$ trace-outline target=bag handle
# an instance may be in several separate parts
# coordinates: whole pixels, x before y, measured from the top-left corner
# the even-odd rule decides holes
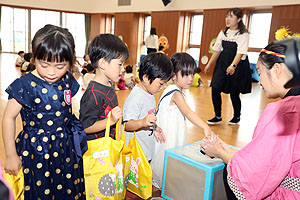
[[[118,120],[116,124],[116,135],[115,136],[116,140],[118,140],[119,142],[120,138],[121,133],[120,135],[121,129],[121,120]]]
[[[125,144],[125,131],[126,121],[123,125],[122,134],[122,142],[123,140]]]
[[[174,92],[178,92],[182,94],[183,94],[181,90],[177,89],[174,89],[170,91],[163,96],[160,100],[158,104],[157,109],[155,113],[156,116],[159,110],[159,106],[161,102],[164,98],[168,96]]]
[[[110,124],[111,116],[111,112],[109,112],[107,120],[105,133],[105,137],[109,137],[110,129]]]
[[[107,120],[105,133],[105,137],[109,137],[110,129],[111,116],[111,112],[109,112]],[[120,136],[121,122],[119,119],[116,124],[116,140],[120,140]]]

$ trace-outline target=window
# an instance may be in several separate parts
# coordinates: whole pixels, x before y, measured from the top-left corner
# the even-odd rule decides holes
[[[109,33],[114,34],[115,24],[115,18],[113,15],[111,18],[111,32]]]
[[[23,9],[22,9],[3,6],[1,8],[1,34],[0,34],[2,46],[2,52],[16,52],[21,51],[29,52],[30,48],[30,44],[36,32],[47,24],[50,24],[62,27],[68,28],[73,36],[75,41],[76,51],[77,56],[83,57],[85,50],[86,39],[85,32],[85,21],[84,14],[63,13],[54,11]]]
[[[152,19],[150,15],[146,15],[144,19],[144,29],[143,36],[144,34],[143,38],[144,40],[142,41],[145,41],[147,36],[150,35],[151,25],[151,19]],[[144,45],[143,49],[143,53],[141,53],[146,55],[147,53],[147,49],[145,45]]]
[[[250,34],[249,43],[249,50],[248,55],[250,63],[256,63],[258,58],[259,52],[260,49],[264,47],[268,44],[270,28],[271,24],[272,13],[270,12],[265,12],[263,13],[252,13],[250,16],[249,30]]]
[[[79,57],[83,57],[83,56],[85,53],[86,38],[85,31],[85,18],[84,14],[63,13],[62,13],[62,27],[67,28],[72,35],[73,35],[75,42],[75,46],[76,56]]]
[[[193,58],[198,62],[200,54],[200,49],[202,33],[203,21],[203,15],[201,14],[194,14],[191,16],[190,33],[189,38],[188,51]]]
[[[28,33],[28,10],[26,9],[13,8],[4,6],[1,7],[2,10],[1,15],[1,35],[2,51],[5,52],[10,52],[27,51]]]
[[[32,40],[35,34],[39,29],[43,27],[47,24],[51,24],[53,25],[60,26],[60,12],[51,11],[39,10],[31,10],[31,40]]]

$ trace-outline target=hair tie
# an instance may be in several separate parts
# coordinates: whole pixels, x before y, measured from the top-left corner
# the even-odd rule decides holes
[[[279,53],[278,53],[264,49],[260,49],[262,50],[259,52],[263,52],[270,55],[273,55],[283,58],[287,57],[286,56]]]

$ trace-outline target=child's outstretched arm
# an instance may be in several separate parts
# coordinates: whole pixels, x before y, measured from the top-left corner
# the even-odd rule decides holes
[[[95,133],[100,131],[105,130],[107,121],[107,119],[103,119],[105,120],[100,120],[96,122],[91,126],[87,128],[84,129],[87,134],[90,134]],[[122,113],[122,109],[118,106],[117,106],[113,108],[111,112],[111,125],[117,124],[116,123],[120,118],[121,120],[123,115]]]
[[[212,131],[208,125],[194,112],[192,111],[186,103],[186,102],[182,94],[178,92],[175,92],[172,98],[171,102],[173,101],[177,106],[184,116],[186,116],[192,123],[201,128],[204,129],[205,136],[210,136],[210,134]]]
[[[20,112],[22,105],[18,103],[15,99],[10,99],[7,104],[3,117],[2,126],[3,130],[2,131],[5,150],[6,158],[5,166],[5,170],[7,173],[17,175],[20,168],[22,164],[20,159],[16,152],[15,139],[16,127],[15,129],[16,122],[16,118]]]
[[[129,120],[126,125],[125,128],[126,131],[131,131],[129,132],[136,131],[137,131],[148,128],[148,127],[152,127],[155,123],[157,118],[156,117],[154,114],[148,114],[144,119],[136,120]]]

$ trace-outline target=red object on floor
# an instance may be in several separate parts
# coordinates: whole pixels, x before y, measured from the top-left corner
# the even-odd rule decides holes
[[[126,193],[126,197],[132,198],[132,199],[137,197],[138,196],[132,193],[127,190]]]

